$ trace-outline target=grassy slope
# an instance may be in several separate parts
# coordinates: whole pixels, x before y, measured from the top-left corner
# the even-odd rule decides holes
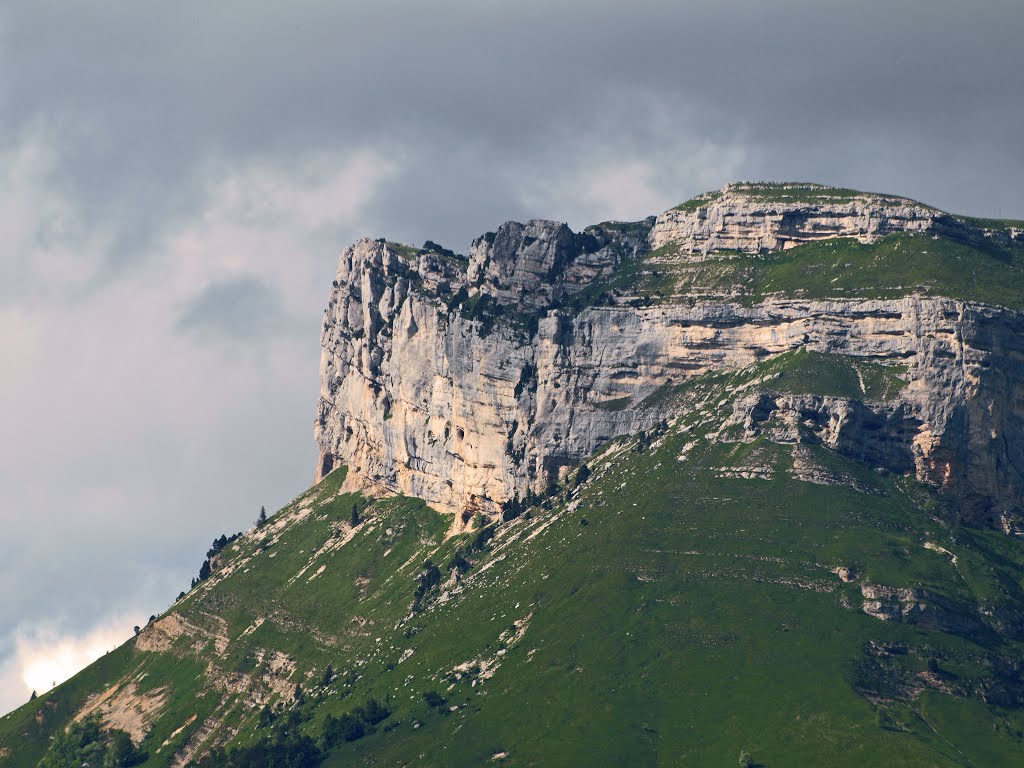
[[[191,592],[167,613],[179,614],[203,632],[179,638],[167,653],[137,651],[133,640],[51,692],[0,720],[0,746],[12,751],[3,766],[32,766],[39,760],[54,729],[62,727],[88,697],[123,679],[137,681],[140,692],[169,687],[169,704],[162,712],[145,744],[153,765],[161,765],[209,716],[216,717],[221,729],[235,729],[254,718],[255,710],[241,705],[236,695],[223,693],[224,681],[237,682],[240,675],[262,676],[269,667],[268,651],[278,651],[300,661],[287,690],[299,682],[308,684],[306,673],[320,675],[330,661],[340,670],[376,653],[372,633],[378,624],[390,625],[405,613],[417,560],[403,571],[397,567],[417,553],[443,540],[448,521],[418,500],[398,498],[371,503],[354,494],[335,495],[345,472],[339,471],[285,508],[273,520],[266,533],[279,539],[267,549],[261,535],[249,535],[227,549],[224,566],[250,558],[243,567],[223,578],[216,577]],[[336,539],[335,532],[347,533],[352,505],[359,501],[366,519],[348,543],[314,562],[300,578],[294,578],[310,561],[313,551]],[[225,635],[228,647],[219,651],[215,635]],[[309,581],[323,563],[332,566]],[[303,517],[300,510],[311,507],[313,513]],[[196,714],[193,725],[185,725]]]
[[[658,450],[624,456],[619,466],[587,485],[579,511],[560,514],[536,539],[516,545],[515,559],[500,562],[461,604],[434,609],[431,628],[418,636],[409,672],[426,687],[434,686],[449,648],[466,645],[465,628],[505,623],[533,610],[529,631],[481,695],[457,686],[451,700],[469,709],[426,722],[440,733],[402,731],[362,745],[375,764],[414,763],[418,754],[438,763],[483,764],[490,753],[509,751],[508,765],[628,764],[731,764],[741,748],[751,749],[765,765],[1008,765],[1022,758],[1019,715],[986,709],[973,700],[925,692],[910,702],[873,705],[850,684],[880,685],[863,647],[871,639],[905,644],[911,678],[934,656],[945,666],[981,678],[991,648],[952,634],[880,622],[861,613],[859,587],[842,584],[829,570],[834,564],[857,564],[868,578],[887,584],[925,586],[935,594],[969,604],[992,585],[963,583],[947,557],[923,548],[925,539],[951,544],[952,533],[921,510],[916,490],[849,465],[845,469],[887,496],[866,496],[848,488],[824,487],[780,478],[757,481],[719,478],[709,468],[730,464],[730,447],[693,448],[686,463],[675,459],[687,436],[671,435]],[[987,534],[974,534],[1016,559],[992,581],[1019,590],[1020,546]],[[548,519],[514,523],[522,540]],[[1019,646],[996,644],[1000,653],[1020,654]],[[980,553],[972,549],[960,557],[974,562]]]
[[[844,355],[818,353],[804,347],[775,356],[764,363],[761,369],[768,380],[768,385],[774,391],[796,394],[811,394],[840,397],[856,400],[885,400],[896,396],[906,383],[899,375],[906,372],[905,368],[869,362],[863,359]]]
[[[669,244],[627,265],[609,282],[581,293],[581,303],[590,303],[603,292],[615,290],[628,295],[651,296],[663,301],[682,294],[725,296],[749,305],[770,297],[890,299],[914,293],[963,299],[1024,309],[1024,248],[981,247],[924,235],[893,234],[869,245],[843,238],[805,244],[786,251],[762,255],[724,253],[699,262],[676,258],[677,245]]]
[[[594,472],[570,512],[563,494],[552,507],[500,527],[497,537],[446,601],[435,599],[426,610],[404,622],[423,558],[444,565],[465,537],[445,540],[446,520],[413,499],[373,502],[353,539],[310,563],[311,553],[343,534],[355,496],[337,494],[337,473],[271,520],[285,530],[271,548],[249,536],[227,551],[232,563],[254,557],[230,575],[196,590],[173,609],[198,625],[217,629],[216,615],[226,620],[229,645],[219,656],[210,641],[196,655],[187,637],[168,653],[142,653],[128,644],[55,691],[0,721],[0,742],[15,753],[4,765],[33,765],[47,737],[89,693],[126,675],[147,674],[140,687],[173,686],[174,694],[146,742],[153,766],[162,764],[209,712],[242,743],[258,737],[257,710],[234,705],[214,681],[226,671],[255,675],[267,666],[260,649],[279,648],[298,662],[286,688],[301,680],[308,693],[306,731],[315,736],[325,715],[342,713],[371,697],[390,700],[395,712],[374,734],[334,750],[326,765],[484,765],[504,751],[503,765],[732,765],[743,748],[767,766],[815,765],[986,766],[1019,764],[1024,757],[1022,711],[989,706],[1002,686],[1021,686],[1008,664],[1024,658],[1022,647],[977,622],[979,604],[999,614],[1021,609],[1023,546],[994,532],[960,529],[944,520],[936,499],[903,478],[882,476],[819,448],[814,459],[851,482],[828,487],[790,479],[791,448],[767,443],[732,444],[706,439],[729,413],[728,392],[755,373],[707,377],[669,396],[687,399],[689,415],[643,452],[625,449],[591,464]],[[862,582],[924,589],[927,602],[972,620],[955,632],[875,619],[860,611]],[[768,388],[784,389],[792,370],[834,370],[837,386],[851,386],[844,361],[793,358],[770,361],[756,372]],[[774,477],[755,480],[722,476],[721,467],[774,467]],[[862,576],[846,585],[830,570],[836,565],[854,566]],[[421,694],[433,689],[449,699],[441,712],[426,705]],[[160,752],[156,749],[194,713],[201,717]],[[327,662],[340,674],[326,689],[316,686]],[[870,653],[870,642],[887,644],[895,653]],[[958,559],[925,547],[925,541],[944,547]],[[939,672],[930,683],[926,669],[931,659]]]

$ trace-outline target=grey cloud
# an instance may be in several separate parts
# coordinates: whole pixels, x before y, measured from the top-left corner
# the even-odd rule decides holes
[[[239,340],[258,338],[284,330],[291,324],[273,291],[261,281],[253,277],[239,277],[234,279],[211,283],[190,299],[181,312],[177,324],[179,330],[202,334],[216,334]]]
[[[571,137],[604,120],[620,139],[643,136],[645,113],[635,111],[631,93],[650,93],[707,135],[738,134],[752,150],[746,174],[789,177],[794,171],[820,167],[800,158],[821,155],[846,156],[826,170],[841,184],[854,177],[866,158],[903,144],[948,170],[939,191],[951,207],[970,208],[971,200],[956,188],[993,142],[1020,157],[1007,141],[1022,118],[1018,73],[1024,60],[1016,38],[1024,12],[1018,4],[993,0],[980,6],[930,0],[846,5],[747,1],[727,3],[549,3],[389,3],[221,4],[198,15],[190,6],[154,4],[147,13],[128,13],[118,4],[60,6],[61,25],[36,4],[13,8],[8,26],[19,30],[8,70],[23,73],[7,90],[3,114],[12,125],[45,114],[67,134],[71,183],[90,191],[98,215],[114,216],[152,185],[169,213],[175,197],[187,199],[197,166],[221,157],[251,161],[350,143],[392,141],[417,156],[449,154],[451,175],[475,182],[465,146],[501,165],[524,165],[543,175],[542,155],[561,126],[560,150],[573,152]],[[988,163],[990,185],[1001,187],[1008,207],[1022,202],[1002,161]],[[515,196],[495,175],[489,179],[494,218],[515,207]],[[452,184],[451,207],[476,201],[480,184]],[[467,241],[480,226],[476,220],[451,230]],[[415,213],[399,194],[392,219]],[[913,187],[890,171],[882,181],[888,186]],[[409,174],[407,187],[427,192],[424,178]],[[917,170],[903,163],[895,169],[905,177]],[[682,194],[692,191],[682,177],[675,182]],[[973,136],[971,153],[956,152]]]

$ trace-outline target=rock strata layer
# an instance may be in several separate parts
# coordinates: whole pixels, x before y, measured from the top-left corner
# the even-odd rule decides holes
[[[965,233],[970,229],[948,214],[904,198],[871,194],[842,194],[838,189],[829,194],[827,189],[798,184],[789,189],[784,185],[755,185],[733,184],[718,193],[709,194],[704,204],[671,209],[658,216],[651,235],[652,247],[658,248],[670,243],[679,243],[692,253],[697,254],[732,250],[753,253],[784,250],[812,241],[840,237],[851,237],[868,244],[889,233],[939,230]]]

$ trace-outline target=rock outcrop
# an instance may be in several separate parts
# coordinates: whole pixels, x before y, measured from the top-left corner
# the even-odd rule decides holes
[[[810,185],[784,185],[732,184],[691,204],[667,211],[658,216],[651,235],[652,247],[658,248],[670,243],[678,243],[695,255],[729,250],[756,253],[788,249],[812,241],[840,237],[851,237],[867,244],[893,232],[923,232],[935,229],[966,233],[970,230],[950,215],[908,199],[884,195],[855,193]]]
[[[697,260],[716,250],[773,251],[816,238],[849,236],[868,241],[894,231],[931,231],[968,240],[986,237],[961,220],[911,201],[872,195],[830,195],[816,187],[800,187],[808,199],[771,201],[733,185],[697,204],[637,223],[598,225],[578,234],[555,222],[509,223],[475,241],[468,259],[433,245],[417,250],[379,240],[362,239],[342,254],[323,325],[320,402],[314,430],[320,450],[318,478],[340,464],[349,465],[348,483],[366,489],[417,496],[456,515],[456,529],[477,512],[494,515],[503,501],[541,491],[608,440],[649,429],[666,417],[663,395],[678,383],[715,369],[741,368],[797,347],[897,366],[906,385],[882,403],[864,399],[752,395],[735,420],[753,434],[773,416],[775,425],[807,423],[816,440],[894,471],[911,473],[956,495],[966,516],[1013,530],[1021,511],[1024,470],[1024,315],[1007,309],[967,301],[914,295],[888,300],[770,298],[754,306],[684,295],[649,304],[611,300],[598,305],[589,300],[648,252],[674,242]]]
[[[654,222],[653,217],[642,222],[617,226],[612,224],[591,227],[576,235],[564,223],[536,220],[524,224],[509,222],[473,242],[466,278],[469,285],[500,304],[516,305],[528,309],[542,309],[595,283],[612,275],[624,260],[648,249],[648,237]]]

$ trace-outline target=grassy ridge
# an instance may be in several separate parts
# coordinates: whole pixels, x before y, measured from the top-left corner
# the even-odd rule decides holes
[[[591,286],[572,298],[578,308],[609,302],[609,296],[638,297],[655,302],[675,301],[678,296],[704,296],[725,298],[752,306],[770,297],[889,299],[915,294],[946,297],[993,304],[1019,310],[1024,308],[1024,247],[1000,247],[994,244],[973,245],[942,237],[903,233],[886,236],[871,244],[862,244],[851,238],[839,238],[803,244],[788,250],[761,255],[722,252],[698,262],[678,255],[678,244],[670,244],[625,263],[611,280]]]

